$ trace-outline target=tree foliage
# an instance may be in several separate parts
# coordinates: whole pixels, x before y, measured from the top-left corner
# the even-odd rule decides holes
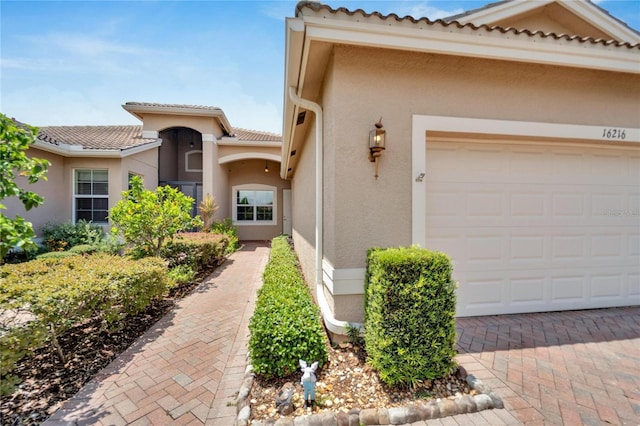
[[[145,190],[141,176],[133,176],[130,182],[131,189],[122,193],[123,198],[110,210],[109,217],[112,223],[112,232],[123,237],[127,243],[132,245],[138,250],[142,250],[150,255],[158,256],[163,245],[167,240],[171,240],[177,232],[201,226],[202,222],[198,216],[192,218],[190,213],[194,200],[176,189],[169,186],[158,187],[155,191]]]
[[[0,113],[0,200],[14,196],[19,198],[27,211],[44,203],[43,197],[33,192],[20,187],[16,181],[17,175],[25,178],[30,185],[41,179],[47,180],[45,174],[50,163],[46,159],[31,158],[27,157],[26,152],[30,145],[35,142],[37,134],[37,128],[26,125],[20,125],[13,120]],[[17,215],[12,219],[0,213],[0,261],[12,248],[24,248],[35,245],[32,240],[35,235],[32,224],[21,217]],[[0,210],[5,210],[6,206],[0,202]]]

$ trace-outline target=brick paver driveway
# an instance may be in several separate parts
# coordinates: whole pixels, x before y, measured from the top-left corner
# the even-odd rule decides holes
[[[522,423],[531,424],[599,425],[603,424],[626,425],[640,425],[640,307],[630,307],[581,311],[467,318],[458,319],[457,325],[459,336],[459,362],[502,396],[507,409]]]

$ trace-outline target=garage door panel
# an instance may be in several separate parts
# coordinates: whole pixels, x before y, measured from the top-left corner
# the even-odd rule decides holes
[[[497,144],[479,147],[465,142],[427,142],[426,211],[426,247],[448,253],[454,262],[454,279],[458,280],[458,314],[462,316],[615,306],[640,304],[640,180],[632,178],[640,175],[640,158],[635,148],[613,152],[593,147],[543,146]],[[444,167],[434,164],[439,155],[447,161]]]
[[[628,283],[629,281],[628,290],[628,297],[632,300],[636,300],[640,304],[640,272],[638,273],[630,273],[628,276]]]

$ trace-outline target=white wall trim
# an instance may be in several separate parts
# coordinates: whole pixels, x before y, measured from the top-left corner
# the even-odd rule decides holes
[[[60,144],[56,145],[38,140],[36,140],[33,147],[38,149],[60,155],[64,157],[104,158],[123,158],[161,146],[162,141],[159,140],[127,149],[87,149],[79,145]]]
[[[145,139],[155,139],[159,138],[159,132],[154,130],[143,130],[142,133],[142,138]]]
[[[429,137],[429,132],[442,132],[506,136],[511,137],[530,138],[534,140],[545,139],[552,139],[559,142],[580,140],[598,143],[599,146],[619,146],[610,144],[628,143],[633,144],[640,143],[640,128],[622,128],[615,126],[599,126],[517,121],[440,116],[422,115],[413,115],[412,120],[412,244],[424,246],[426,242],[426,226],[425,222],[427,193],[424,189],[424,182],[418,179],[419,174],[426,173],[428,166],[426,156],[426,144]],[[614,128],[619,137],[624,131],[624,138],[612,138]]]
[[[236,138],[223,137],[222,139],[218,141],[218,145],[225,146],[251,147],[253,147],[281,148],[282,144],[281,142],[252,141],[241,141]]]
[[[323,280],[325,285],[333,296],[342,295],[360,295],[364,294],[365,268],[354,268],[336,269],[324,258],[322,263],[323,273]]]
[[[188,172],[201,172],[203,171],[202,167],[204,163],[204,154],[202,150],[192,150],[185,152],[184,157],[185,155],[185,171]],[[201,154],[203,160],[201,164],[199,169],[190,168],[190,157],[195,154],[199,154],[197,153]]]
[[[215,136],[216,135],[203,133],[201,134],[202,138],[202,141],[205,142],[214,142],[214,144],[217,140]]]
[[[249,151],[247,152],[232,154],[224,156],[218,158],[218,164],[223,164],[235,161],[258,159],[268,160],[274,162],[280,163],[282,157],[278,154],[274,154],[261,152],[253,152]]]

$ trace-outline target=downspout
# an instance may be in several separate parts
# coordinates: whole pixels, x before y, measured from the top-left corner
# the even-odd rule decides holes
[[[334,317],[324,294],[322,260],[323,262],[323,114],[322,107],[316,103],[298,96],[294,87],[289,87],[289,98],[295,105],[314,112],[315,118],[315,149],[316,159],[315,166],[316,170],[315,179],[315,202],[316,206],[315,237],[316,244],[315,263],[315,273],[316,295],[318,304],[321,310],[325,325],[329,331],[338,335],[347,335],[347,322],[338,320]]]

